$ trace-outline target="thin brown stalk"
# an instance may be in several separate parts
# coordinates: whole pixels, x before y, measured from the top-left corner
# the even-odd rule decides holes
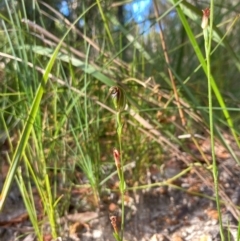
[[[162,28],[161,23],[162,22],[158,21],[159,29],[160,29],[159,34],[160,40],[162,47],[165,59],[166,62],[168,66],[168,70],[169,78],[170,78],[176,102],[179,111],[179,115],[183,126],[187,125],[186,124],[186,121],[183,113],[179,99],[179,98],[176,86],[172,72],[169,66],[170,66],[170,62],[168,54],[167,47],[165,42]],[[156,1],[157,0],[154,0],[154,11],[156,19],[159,18],[160,15]]]

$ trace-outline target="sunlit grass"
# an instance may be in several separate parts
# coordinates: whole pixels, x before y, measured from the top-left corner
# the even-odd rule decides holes
[[[118,175],[120,183],[119,187],[122,200],[122,211],[121,232],[124,232],[124,192],[138,188],[125,183],[138,183],[139,188],[147,190],[153,186],[142,183],[146,174],[146,169],[153,164],[160,166],[165,162],[167,157],[173,154],[181,158],[182,151],[192,156],[192,153],[178,136],[189,135],[189,141],[197,147],[201,157],[204,161],[203,167],[210,168],[212,164],[206,157],[194,134],[206,133],[205,139],[211,136],[215,140],[219,139],[235,160],[239,162],[235,148],[224,139],[225,132],[232,137],[234,145],[239,145],[238,91],[230,84],[239,65],[239,61],[230,47],[234,42],[234,38],[228,38],[236,25],[237,18],[229,17],[230,27],[223,35],[217,25],[213,23],[212,30],[216,41],[206,61],[204,51],[204,39],[200,29],[201,11],[193,6],[185,3],[179,7],[180,1],[168,1],[173,3],[159,18],[151,23],[149,30],[143,33],[136,24],[123,26],[115,14],[116,9],[109,10],[98,1],[87,9],[85,5],[77,19],[87,18],[95,29],[94,35],[85,24],[82,28],[76,26],[77,20],[73,24],[44,2],[35,5],[35,16],[29,22],[24,1],[13,6],[6,1],[6,11],[1,14],[3,43],[0,54],[4,61],[4,67],[1,71],[1,92],[0,141],[8,143],[8,163],[10,167],[1,196],[1,209],[12,182],[16,178],[31,222],[39,240],[43,240],[44,233],[42,231],[43,220],[37,215],[38,211],[48,218],[53,239],[62,236],[62,231],[56,220],[66,213],[71,205],[71,193],[74,188],[80,189],[84,186],[87,190],[86,198],[93,197],[92,208],[98,208],[102,202],[101,193],[106,187],[111,178]],[[123,87],[127,109],[114,108],[108,96],[111,86],[119,86]],[[163,30],[171,62],[166,63],[155,26],[155,21],[161,21],[169,27]],[[116,170],[111,150],[118,147],[121,157],[121,168]],[[173,72],[179,103],[175,98],[172,84],[167,73],[167,68]],[[131,180],[124,180],[124,171],[134,164]],[[229,70],[229,76],[216,66],[223,66],[226,61],[228,66],[235,66]],[[88,19],[88,13],[99,12],[99,19]],[[183,112],[187,122],[186,126],[182,125],[179,109]],[[185,174],[192,169],[192,163],[185,163],[187,167],[180,176]],[[42,210],[37,209],[35,195],[42,204]],[[169,19],[169,15],[175,8],[177,15]],[[189,15],[187,8],[192,10],[191,21],[185,17]],[[228,80],[220,79],[214,76],[223,76],[227,76]],[[49,30],[49,22],[56,27]],[[213,70],[209,76],[210,62]],[[220,195],[221,204],[225,203]],[[227,49],[228,55],[222,55]],[[170,181],[163,184],[171,185]],[[122,234],[117,239],[122,240]],[[198,160],[193,164],[199,165]],[[52,14],[47,14],[46,9]]]

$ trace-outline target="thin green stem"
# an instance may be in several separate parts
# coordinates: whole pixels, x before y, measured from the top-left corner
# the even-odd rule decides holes
[[[122,128],[123,126],[121,120],[121,111],[118,111],[116,115],[117,119],[117,126],[118,140],[119,144],[120,158],[120,162],[121,164],[119,169],[118,167],[118,173],[120,181],[120,185],[121,199],[122,206],[121,208],[122,212],[121,219],[121,240],[123,240],[124,224],[124,214],[125,216],[124,207],[124,194],[126,186],[125,183],[123,169],[123,164],[124,166],[122,155]]]
[[[218,187],[218,167],[216,161],[215,151],[214,132],[214,124],[213,126],[214,119],[213,112],[212,97],[211,68],[211,61],[210,57],[211,49],[212,31],[213,23],[214,2],[213,0],[211,1],[210,16],[210,28],[206,27],[203,29],[203,33],[205,42],[205,48],[206,58],[207,68],[208,88],[208,94],[209,114],[210,138],[211,145],[212,163],[213,161],[212,170],[214,182],[215,196],[215,197],[219,218],[220,231],[221,239],[222,240],[224,241],[224,238],[223,229],[221,216],[220,205]]]

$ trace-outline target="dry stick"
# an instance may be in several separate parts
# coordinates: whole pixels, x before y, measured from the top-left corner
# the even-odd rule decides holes
[[[181,121],[183,126],[187,125],[186,124],[186,121],[184,117],[184,116],[180,103],[179,98],[176,87],[173,76],[172,72],[169,66],[170,66],[170,63],[167,50],[166,44],[164,39],[163,32],[162,28],[161,23],[159,20],[158,23],[160,31],[159,30],[160,41],[162,45],[162,47],[164,54],[165,59],[168,66],[168,71],[174,93],[174,94],[178,108]],[[156,1],[157,0],[154,0],[154,11],[156,19],[160,16],[158,8]]]
[[[194,134],[190,134],[190,137],[196,146],[199,152],[205,161],[208,165],[209,166],[210,164],[206,156],[199,145],[196,139]],[[189,113],[189,117],[191,115],[188,110],[191,107],[188,104],[181,100],[178,101],[181,102],[182,106],[185,106],[185,109],[186,113]],[[144,84],[139,82],[139,81],[133,78],[130,79],[133,80],[144,86],[144,87],[148,89],[152,92],[154,92],[154,89],[148,86],[144,82]],[[169,99],[169,95],[164,93],[164,92],[159,93],[159,91],[155,92],[159,95],[160,95],[166,99]],[[195,113],[194,116],[191,117],[197,122],[202,120],[196,115]],[[177,123],[174,123],[175,126],[181,129],[181,125],[180,127]],[[160,106],[159,103],[159,102],[154,103],[155,105]],[[145,98],[143,96],[139,96],[143,99]],[[173,102],[176,103],[175,99]],[[131,111],[130,112],[131,114]]]

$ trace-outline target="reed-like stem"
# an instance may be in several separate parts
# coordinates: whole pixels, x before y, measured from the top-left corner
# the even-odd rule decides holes
[[[213,4],[211,4],[211,15],[210,26],[208,29],[208,20],[210,13],[210,9],[208,8],[204,10],[203,11],[203,15],[201,27],[203,28],[203,33],[204,37],[206,60],[207,67],[208,89],[208,93],[209,115],[210,137],[211,144],[212,160],[212,171],[214,182],[215,199],[219,218],[221,240],[224,241],[224,236],[222,223],[220,207],[219,195],[218,174],[218,168],[216,160],[215,152],[214,131],[214,124],[213,126],[214,119],[213,112],[212,99],[211,68],[211,61],[210,57],[211,51],[212,27],[213,19]]]

